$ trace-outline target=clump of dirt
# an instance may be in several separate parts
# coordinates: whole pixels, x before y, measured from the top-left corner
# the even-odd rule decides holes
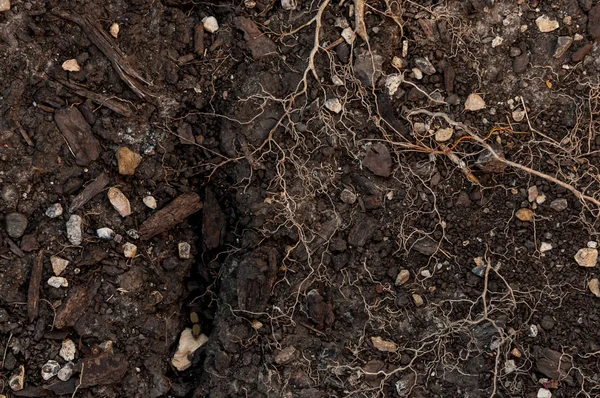
[[[345,396],[388,397],[594,396],[599,391],[597,308],[589,303],[597,299],[597,218],[600,205],[598,170],[600,99],[600,6],[590,1],[361,1],[197,3],[180,0],[120,2],[11,1],[0,4],[0,128],[0,326],[5,396],[173,397],[276,396],[313,397]]]

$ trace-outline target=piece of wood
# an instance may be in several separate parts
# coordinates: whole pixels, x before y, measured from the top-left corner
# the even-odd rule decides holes
[[[29,321],[32,322],[36,319],[39,314],[40,288],[42,277],[44,255],[44,251],[42,249],[38,254],[32,269],[28,293],[28,297],[27,308],[28,313]]]
[[[56,124],[67,141],[69,148],[73,153],[77,164],[81,166],[86,166],[98,159],[102,151],[102,147],[99,140],[95,136],[86,120],[79,110],[75,107],[71,107],[60,109],[55,111],[54,118]]]
[[[83,206],[90,200],[98,194],[102,192],[109,182],[109,177],[105,173],[101,173],[95,180],[84,188],[73,200],[69,208],[69,213],[73,213]]]
[[[74,366],[74,372],[81,372],[81,381],[80,388],[86,388],[98,385],[105,385],[117,383],[124,377],[128,367],[128,359],[122,354],[114,354],[106,352],[97,356],[83,359]]]
[[[25,254],[12,240],[6,233],[2,232],[1,235],[4,240],[8,245],[12,253],[16,255],[21,258],[25,256]]]
[[[192,193],[187,193],[178,197],[172,201],[165,207],[158,211],[142,224],[139,231],[143,240],[147,240],[159,234],[172,228],[194,213],[203,208],[203,204],[200,199],[199,195]]]
[[[56,80],[58,83],[68,88],[78,95],[87,98],[91,100],[99,105],[103,106],[125,117],[130,117],[132,114],[131,109],[127,106],[117,101],[106,96],[89,90],[77,84],[67,81]]]
[[[85,286],[78,286],[72,289],[68,297],[62,306],[57,311],[54,326],[58,329],[62,329],[66,327],[72,327],[85,312],[91,303],[100,286],[100,282],[94,282],[87,287]]]
[[[200,23],[195,26],[194,31],[194,49],[197,54],[201,56],[204,54],[205,45],[204,44],[204,29],[203,24]]]

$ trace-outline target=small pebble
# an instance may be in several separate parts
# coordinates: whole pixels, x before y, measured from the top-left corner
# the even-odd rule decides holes
[[[57,256],[51,256],[50,259],[53,271],[55,275],[56,276],[60,276],[61,273],[65,270],[69,263],[69,261],[61,258]]]
[[[538,389],[537,398],[552,398],[552,394],[550,390],[543,388]]]
[[[514,360],[510,359],[512,360],[507,360],[505,363],[504,370],[507,375],[517,370],[517,367]]]
[[[123,245],[123,252],[125,257],[128,258],[135,258],[137,254],[137,246],[131,243],[128,242]]]
[[[450,140],[454,133],[454,129],[452,128],[441,128],[443,129],[438,129],[436,133],[435,134],[435,140],[438,142],[445,142],[449,140]]]
[[[83,222],[82,218],[78,215],[73,214],[75,215],[71,215],[66,225],[67,237],[73,246],[77,246],[81,245],[83,239],[82,232],[82,226]]]
[[[129,216],[132,212],[129,200],[127,198],[120,189],[115,187],[111,187],[108,192],[108,197],[110,202],[113,206],[119,213],[123,217]]]
[[[352,45],[355,39],[355,35],[354,30],[350,27],[346,27],[341,33],[341,35],[344,39],[349,45]]]
[[[132,151],[128,147],[124,146],[118,149],[116,154],[119,172],[119,174],[124,175],[134,175],[137,168],[140,164],[142,159],[140,155]]]
[[[8,383],[10,387],[13,391],[19,391],[23,389],[24,388],[24,384],[25,370],[23,365],[20,365],[18,368],[11,376]]]
[[[219,28],[218,22],[217,21],[215,17],[211,16],[202,19],[203,26],[206,32],[212,33],[216,32]]]
[[[47,209],[45,213],[49,218],[56,218],[62,215],[63,213],[63,208],[61,204],[59,203],[55,203],[50,206]]]
[[[101,228],[100,228],[96,231],[98,238],[103,239],[109,240],[114,238],[113,237],[115,236],[115,232],[112,229],[105,227]]]
[[[47,283],[52,287],[57,288],[68,287],[68,283],[67,279],[63,277],[53,276],[48,279]]]
[[[516,213],[516,217],[521,221],[528,222],[532,221],[534,217],[534,213],[531,209],[527,208],[520,208]]]
[[[594,248],[583,248],[578,251],[574,257],[575,260],[579,266],[591,268],[591,267],[595,267],[598,257],[598,250]]]
[[[51,360],[50,360],[43,365],[41,369],[41,375],[44,381],[45,380],[49,380],[57,375],[60,369],[60,365],[57,361]]]
[[[591,292],[597,297],[600,297],[600,283],[598,279],[596,278],[592,278],[588,283],[588,287]]]
[[[374,337],[371,337],[371,341],[374,347],[378,350],[382,352],[396,352],[397,350],[397,346],[394,342],[385,340],[378,336]]]
[[[0,12],[2,12],[10,10],[11,5],[10,4],[10,0],[0,0]]]
[[[544,315],[540,323],[540,325],[544,330],[548,331],[553,329],[555,325],[555,321],[552,316],[548,315]]]
[[[401,269],[396,278],[395,283],[396,286],[400,286],[404,284],[408,281],[410,277],[410,273],[408,270],[404,269]]]
[[[8,214],[5,219],[6,225],[6,229],[9,236],[16,239],[21,237],[24,233],[27,227],[28,223],[27,217],[20,213],[13,212]]]
[[[531,324],[529,328],[529,336],[534,338],[537,337],[538,333],[539,333],[538,330],[537,326],[535,324]]]
[[[66,71],[74,72],[78,72],[81,68],[76,59],[69,59],[62,64],[62,69]]]
[[[552,209],[555,211],[559,212],[564,210],[568,208],[568,203],[567,199],[556,199],[551,202],[550,207]]]
[[[476,111],[481,110],[486,108],[486,104],[482,97],[479,95],[474,93],[469,95],[465,103],[465,110],[468,111]]]
[[[338,98],[333,98],[325,101],[325,107],[329,110],[335,113],[340,113],[342,109],[342,105]]]
[[[543,253],[549,251],[553,248],[552,244],[546,242],[542,242],[540,245],[539,251]]]
[[[354,192],[347,188],[345,188],[340,195],[340,200],[345,203],[349,204],[353,204],[357,201],[357,196]]]
[[[535,22],[540,32],[541,32],[545,33],[553,31],[559,28],[559,24],[557,20],[552,20],[548,17],[546,15],[542,15],[535,20]]]
[[[504,41],[502,37],[498,36],[496,36],[492,41],[492,48],[498,47],[498,46],[502,45],[503,41]]]
[[[535,201],[539,193],[538,194],[538,190],[537,186],[532,186],[528,188],[528,201],[531,202]]]
[[[57,376],[59,380],[64,381],[65,381],[69,380],[73,373],[74,364],[71,362],[67,362],[59,371]]]
[[[60,348],[59,355],[66,361],[71,361],[75,359],[75,356],[77,351],[75,343],[70,339],[65,339],[62,343],[61,350]]]
[[[189,259],[191,256],[191,247],[189,243],[185,242],[180,242],[178,245],[179,258],[182,259]]]
[[[143,202],[147,207],[151,209],[155,209],[157,208],[157,204],[156,199],[152,196],[147,196],[143,198]]]
[[[416,307],[420,307],[424,304],[424,300],[423,299],[420,295],[416,294],[413,294],[412,297],[413,300],[416,306]]]
[[[118,38],[118,36],[120,29],[119,25],[117,23],[113,23],[110,27],[109,30],[110,34],[115,38]]]

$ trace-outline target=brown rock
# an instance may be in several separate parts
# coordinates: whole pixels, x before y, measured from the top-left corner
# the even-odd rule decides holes
[[[590,42],[585,45],[576,51],[575,51],[571,57],[572,61],[575,62],[580,62],[588,53],[592,51],[594,44],[593,42]]]
[[[527,222],[531,222],[532,221],[534,217],[534,213],[531,209],[527,208],[520,208],[516,213],[516,217],[521,221]]]
[[[137,168],[140,164],[142,159],[140,155],[132,151],[128,147],[124,146],[118,149],[116,154],[119,171],[119,174],[124,175],[134,175]]]
[[[57,311],[55,321],[55,325],[57,329],[61,329],[73,326],[88,308],[97,292],[100,285],[100,282],[95,282],[86,287],[87,286],[77,286],[71,289],[69,296],[61,307]]]
[[[307,293],[307,306],[309,318],[316,323],[318,329],[324,329],[325,326],[330,327],[333,323],[335,319],[332,304],[326,301],[315,288]]]
[[[237,28],[244,32],[244,38],[249,48],[254,59],[259,59],[269,55],[276,54],[277,52],[277,47],[258,27],[252,20],[244,17],[236,17],[233,21]]]
[[[386,145],[380,142],[378,142],[368,147],[366,156],[363,161],[364,166],[376,175],[383,177],[389,177],[392,170],[392,162],[390,153]]]
[[[372,237],[377,227],[377,223],[371,218],[367,216],[363,216],[362,218],[358,220],[354,226],[350,231],[348,235],[348,243],[353,246],[360,247],[365,245]]]
[[[77,164],[81,166],[87,166],[92,162],[97,160],[102,150],[100,142],[93,134],[91,128],[79,110],[75,107],[61,109],[56,111],[54,117],[56,123],[62,134],[65,138],[69,145],[70,150],[74,152]]]
[[[572,367],[573,363],[569,356],[564,355],[557,351],[547,348],[540,348],[535,354],[536,360],[535,364],[538,371],[546,376],[556,380],[562,380],[568,377],[569,371]]]
[[[597,4],[593,7],[592,7],[588,13],[588,32],[593,39],[596,40],[600,39],[600,4]]]
[[[297,357],[299,353],[297,349],[293,346],[289,346],[275,353],[274,361],[278,364],[283,365],[290,363]]]
[[[108,191],[107,195],[109,200],[112,205],[119,213],[123,217],[129,216],[132,212],[129,200],[127,198],[120,189],[115,187],[111,187]]]
[[[575,254],[574,258],[578,265],[582,267],[589,267],[587,268],[595,267],[598,259],[598,250],[594,248],[582,248]]]
[[[0,12],[6,11],[10,10],[11,5],[10,4],[10,0],[0,0]]]

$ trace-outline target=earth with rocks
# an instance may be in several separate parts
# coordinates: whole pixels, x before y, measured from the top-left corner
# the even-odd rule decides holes
[[[596,0],[317,0],[257,0],[205,2],[186,0],[0,0],[0,349],[2,353],[0,397],[482,397],[594,397],[600,395],[600,273],[598,266],[600,187],[600,3]]]

